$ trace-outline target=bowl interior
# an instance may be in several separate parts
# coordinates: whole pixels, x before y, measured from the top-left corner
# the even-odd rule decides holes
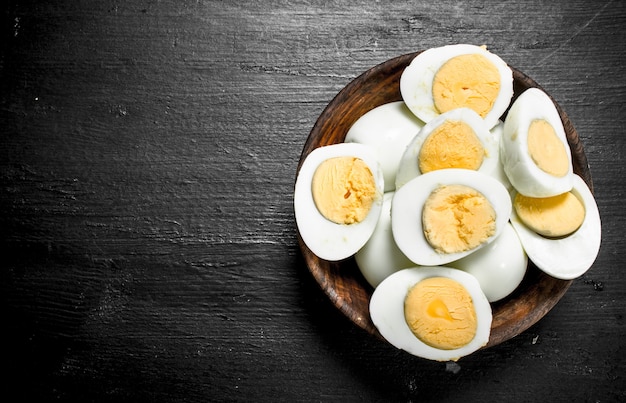
[[[401,100],[399,81],[403,70],[420,51],[391,59],[366,71],[343,88],[327,106],[317,120],[303,148],[298,169],[308,154],[317,147],[343,142],[346,134],[356,120],[371,109],[386,103]],[[528,270],[520,286],[510,295],[502,300],[492,304],[493,316],[490,340],[486,347],[496,345],[523,332],[549,312],[565,293],[571,284],[572,280],[560,280],[543,273],[529,261]],[[299,245],[309,270],[317,282],[336,307],[354,323],[377,337],[382,337],[370,319],[369,304],[373,289],[361,274],[353,258],[338,262],[329,262],[315,256],[299,237]],[[593,191],[591,178],[585,154],[577,133],[563,109],[555,102],[563,123],[571,150],[574,172],[582,178]],[[514,99],[525,90],[531,87],[541,88],[539,84],[523,73],[512,67],[514,82]]]

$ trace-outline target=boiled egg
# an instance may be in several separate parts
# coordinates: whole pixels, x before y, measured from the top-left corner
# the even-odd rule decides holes
[[[373,233],[367,242],[355,255],[355,260],[363,276],[372,287],[376,287],[387,277],[398,270],[410,267],[415,266],[399,249],[394,240],[391,228],[391,202],[395,192],[388,192],[384,194],[382,209],[377,225]]]
[[[439,361],[455,361],[483,347],[489,340],[492,318],[491,308],[477,280],[470,274],[456,269],[438,266],[440,267],[420,267],[403,269],[387,277],[374,291],[369,304],[371,318],[380,333],[390,344],[411,354],[427,359]]]
[[[449,263],[448,265],[472,274],[478,281],[482,290],[490,303],[502,299],[511,294],[521,283],[527,270],[528,258],[516,232],[510,223],[507,223],[501,234],[492,242],[483,248],[463,258]]]
[[[510,192],[513,188],[504,170],[503,166],[501,162],[499,153],[500,148],[500,144],[503,132],[504,123],[500,120],[490,131],[493,138],[497,145],[498,151],[498,162],[495,168],[491,174],[493,176],[503,184],[507,188]]]
[[[297,176],[294,193],[294,208],[297,227],[303,241],[312,252],[320,258],[331,261],[341,260],[351,256],[365,244],[373,232],[381,212],[384,183],[383,175],[377,160],[375,151],[369,146],[353,143],[341,143],[314,149],[303,161]]]
[[[515,206],[511,215],[511,221],[529,258],[537,267],[553,277],[566,280],[573,279],[582,275],[589,269],[595,260],[599,251],[601,240],[601,222],[596,202],[588,186],[578,175],[573,175],[573,186],[570,192],[546,200],[542,199],[519,199],[514,194]],[[570,233],[564,233],[564,228],[569,228]],[[582,216],[578,216],[580,207],[582,207]],[[573,202],[569,197],[575,198]]]
[[[502,231],[510,217],[511,209],[511,201],[508,191],[498,180],[482,172],[463,169],[442,169],[423,174],[413,179],[396,191],[392,202],[391,213],[392,233],[399,248],[410,260],[419,265],[442,265],[464,257],[492,242]]]
[[[399,164],[395,184],[397,190],[410,180],[419,175],[439,169],[456,168],[478,170],[488,173],[496,172],[499,159],[498,144],[479,115],[469,108],[458,108],[442,114],[433,119],[422,128],[406,147]]]
[[[401,96],[408,107],[416,116],[426,123],[441,114],[460,107],[469,107],[480,115],[489,129],[496,125],[498,120],[508,107],[513,95],[513,78],[512,71],[500,57],[488,51],[485,47],[466,44],[458,44],[432,48],[424,51],[415,57],[402,73],[400,81]]]
[[[559,114],[554,104],[547,94],[538,88],[530,88],[523,92],[512,105],[504,122],[503,132],[500,144],[501,159],[504,171],[515,189],[523,195],[533,197],[545,197],[554,196],[569,191],[573,184],[573,171],[571,154],[562,122]]]
[[[345,142],[353,142],[372,146],[376,151],[383,173],[386,192],[395,190],[395,180],[399,162],[406,147],[424,125],[406,106],[402,100],[381,105],[365,113],[351,126],[346,135]]]

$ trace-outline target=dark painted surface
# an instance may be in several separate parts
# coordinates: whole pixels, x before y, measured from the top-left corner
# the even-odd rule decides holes
[[[103,401],[222,401],[227,400],[398,401],[616,401],[626,398],[625,332],[624,181],[626,70],[626,4],[619,1],[493,2],[479,1],[455,2],[275,1],[254,3],[231,1],[13,1],[2,7],[0,70],[0,203],[1,294],[5,394],[15,393],[18,401],[46,400]],[[395,350],[355,326],[335,309],[309,274],[298,248],[291,197],[298,159],[315,120],[337,92],[361,72],[393,57],[445,43],[481,43],[541,84],[563,106],[583,141],[603,222],[603,244],[595,265],[573,284],[565,296],[545,318],[518,337],[449,365],[424,361]]]

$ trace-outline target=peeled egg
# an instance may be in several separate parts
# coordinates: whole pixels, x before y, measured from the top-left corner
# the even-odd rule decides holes
[[[386,193],[395,189],[395,180],[399,162],[407,145],[424,125],[406,106],[402,100],[381,105],[369,111],[363,115],[351,126],[346,135],[345,142],[353,142],[372,146],[376,151],[384,177]]]
[[[407,183],[394,194],[391,210],[392,232],[399,249],[412,261],[419,265],[442,265],[464,257],[492,242],[502,231],[510,217],[511,209],[511,201],[508,191],[498,180],[481,172],[463,169],[442,169],[418,176]]]
[[[410,180],[419,175],[436,169],[455,168],[478,170],[488,173],[494,173],[497,169],[499,158],[498,144],[479,115],[469,108],[458,108],[442,114],[433,119],[422,128],[406,147],[399,164],[395,184],[397,190]]]
[[[599,251],[601,240],[601,222],[598,209],[594,198],[590,190],[584,181],[577,175],[573,175],[573,186],[571,193],[583,203],[585,213],[582,225],[572,234],[556,238],[550,238],[540,235],[532,230],[522,222],[513,209],[511,216],[511,221],[529,258],[537,267],[553,277],[566,280],[577,278],[586,272],[591,266],[595,260]]]
[[[320,258],[331,261],[341,260],[353,255],[365,244],[374,231],[381,211],[384,185],[383,175],[378,163],[375,151],[369,146],[353,143],[340,143],[315,149],[304,160],[299,170],[295,185],[294,196],[294,209],[297,227],[303,241],[312,252]]]
[[[424,122],[428,122],[440,114],[461,107],[468,107],[475,110],[484,120],[489,129],[496,125],[498,120],[508,107],[513,95],[513,77],[511,69],[500,57],[488,51],[484,47],[466,44],[457,44],[433,48],[424,51],[415,57],[401,75],[400,86],[401,95],[410,110]]]
[[[355,255],[355,260],[361,272],[370,285],[375,288],[387,277],[398,270],[410,267],[415,266],[399,249],[394,241],[391,229],[391,202],[395,192],[388,192],[384,194],[382,209],[377,225],[373,233],[367,242]]]
[[[431,360],[442,361],[456,360],[473,352],[486,345],[489,339],[492,319],[491,307],[478,282],[472,275],[456,269],[438,266],[440,267],[420,267],[403,269],[387,277],[374,291],[369,304],[371,318],[380,333],[390,344],[411,354]]]
[[[493,127],[490,131],[493,138],[497,145],[498,153],[498,162],[495,168],[491,174],[505,186],[510,192],[513,188],[504,170],[500,157],[500,144],[503,132],[504,123],[500,120],[497,125]]]
[[[504,170],[514,188],[523,195],[534,197],[547,197],[557,195],[570,190],[573,183],[573,171],[571,154],[562,122],[558,112],[554,104],[547,94],[536,88],[530,88],[525,91],[516,99],[508,113],[504,123],[503,133],[500,145],[501,159]]]
[[[502,299],[512,293],[519,285],[523,279],[527,269],[528,259],[517,234],[510,223],[507,223],[501,234],[492,242],[483,248],[461,259],[449,263],[449,266],[462,270],[471,274],[476,278],[489,302],[494,302]]]

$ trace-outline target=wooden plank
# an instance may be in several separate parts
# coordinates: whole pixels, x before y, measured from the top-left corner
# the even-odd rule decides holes
[[[454,401],[492,400],[618,401],[626,398],[624,327],[625,291],[623,239],[626,215],[623,208],[625,138],[622,134],[626,75],[626,5],[618,1],[449,2],[279,1],[253,3],[237,1],[82,2],[62,1],[46,4],[14,0],[2,7],[0,58],[0,246],[3,257],[0,291],[6,338],[7,389],[28,400],[323,401],[439,400]],[[398,351],[358,328],[336,310],[307,271],[297,243],[292,200],[297,163],[307,137],[320,113],[340,89],[367,69],[393,57],[434,46],[465,42],[485,45],[544,86],[568,113],[584,144],[603,221],[603,245],[596,262],[545,318],[518,337],[452,364],[426,362]]]

